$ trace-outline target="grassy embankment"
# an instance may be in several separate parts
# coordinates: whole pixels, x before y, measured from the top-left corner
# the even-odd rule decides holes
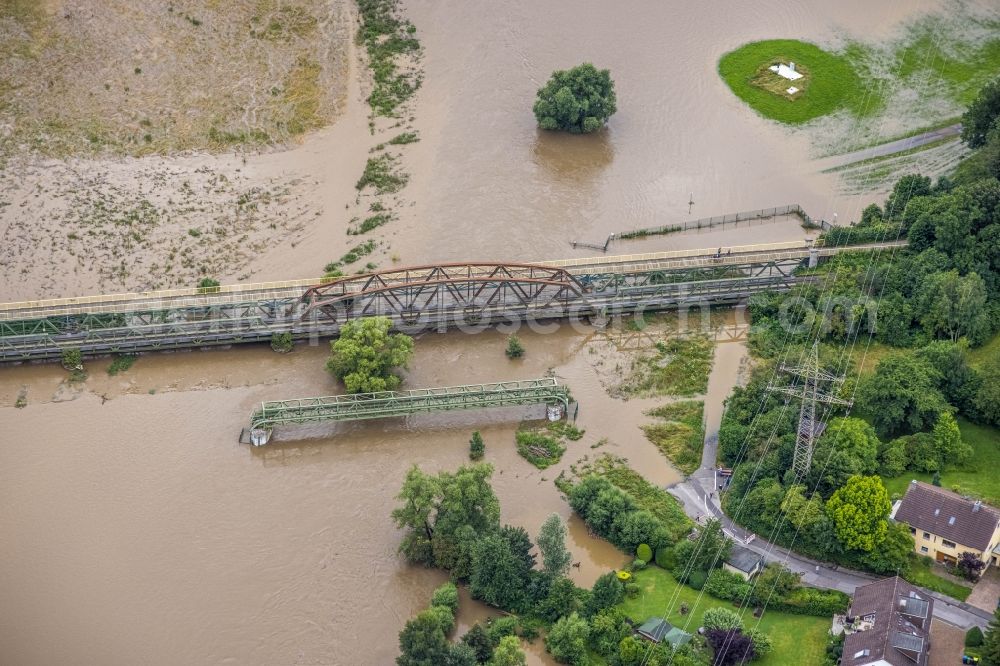
[[[636,598],[626,598],[621,605],[622,610],[635,621],[642,622],[652,617],[664,617],[673,624],[692,633],[701,625],[702,616],[707,609],[718,606],[732,608],[731,602],[720,600],[677,582],[670,573],[658,567],[652,567],[634,573],[634,582],[642,589]],[[831,619],[766,611],[758,621],[749,611],[743,617],[744,626],[757,626],[773,640],[773,652],[754,663],[763,666],[793,666],[822,663]],[[680,615],[680,603],[686,603],[690,610],[687,615]]]

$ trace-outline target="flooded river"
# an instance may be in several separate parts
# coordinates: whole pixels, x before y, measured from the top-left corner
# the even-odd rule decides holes
[[[496,3],[472,3],[461,0],[413,0],[407,4],[426,46],[426,79],[416,113],[425,139],[412,147],[414,169],[409,195],[416,202],[412,218],[393,242],[405,257],[529,257],[570,256],[569,239],[603,241],[610,232],[798,201],[815,217],[855,219],[868,198],[846,197],[837,193],[837,176],[813,169],[810,135],[758,117],[733,95],[715,72],[721,54],[754,39],[793,36],[833,47],[846,35],[877,40],[891,33],[904,19],[940,6],[938,2],[837,2],[769,0],[752,3],[728,0],[705,6],[695,3],[585,0],[556,4],[524,0]],[[587,137],[538,131],[531,109],[535,95],[553,70],[567,68],[585,61],[610,70],[616,85],[618,109],[605,132]]]
[[[255,348],[143,356],[128,373],[109,378],[104,360],[89,363],[91,377],[83,387],[68,388],[57,365],[5,368],[0,386],[0,417],[4,435],[0,455],[0,533],[5,535],[4,564],[0,569],[0,642],[10,663],[293,663],[314,664],[389,663],[396,651],[395,635],[405,620],[427,604],[431,590],[445,579],[441,572],[407,566],[395,553],[400,536],[388,517],[406,470],[414,463],[428,470],[452,469],[466,461],[470,431],[482,430],[505,520],[535,532],[553,510],[569,520],[574,579],[583,586],[627,559],[607,543],[588,536],[585,526],[572,516],[551,480],[577,459],[606,452],[625,457],[650,480],[661,485],[676,481],[679,475],[642,435],[643,412],[661,400],[611,400],[603,386],[617,373],[613,364],[658,339],[659,331],[576,331],[565,325],[549,334],[521,332],[527,355],[514,363],[504,357],[505,336],[492,330],[478,335],[430,334],[419,337],[407,386],[430,386],[541,376],[551,369],[580,402],[579,423],[587,435],[570,446],[561,464],[540,472],[517,455],[512,435],[525,410],[442,414],[366,423],[312,425],[278,432],[278,443],[257,450],[237,444],[237,435],[256,402],[265,399],[334,393],[338,388],[323,370],[326,347],[303,347],[286,356]],[[464,627],[489,612],[477,603],[463,603],[459,623]],[[23,410],[12,407],[20,394],[29,402]],[[720,386],[712,400],[720,402],[729,388]],[[590,450],[603,437],[608,443]]]
[[[396,654],[396,636],[406,619],[425,606],[444,573],[408,566],[395,555],[400,536],[388,517],[407,468],[451,469],[466,461],[470,432],[482,430],[504,521],[524,526],[533,536],[553,510],[569,519],[574,580],[583,586],[627,559],[608,544],[589,537],[551,481],[575,460],[605,452],[626,457],[647,479],[663,486],[680,477],[638,428],[655,400],[614,400],[605,391],[620,374],[626,347],[649,345],[649,333],[577,331],[564,326],[548,334],[523,332],[526,358],[509,362],[502,333],[423,335],[405,385],[421,387],[544,376],[550,369],[573,390],[586,436],[570,445],[561,465],[540,472],[517,455],[512,438],[523,411],[437,415],[339,426],[316,425],[280,434],[277,444],[253,450],[236,442],[253,406],[261,400],[336,393],[339,389],[323,370],[326,347],[300,348],[285,356],[261,348],[143,356],[129,372],[109,378],[105,360],[88,363],[91,377],[83,387],[68,386],[57,366],[0,368],[0,598],[0,662],[14,664],[387,664]],[[415,109],[421,137],[404,158],[413,177],[404,194],[414,203],[386,233],[402,263],[456,259],[541,259],[594,254],[570,248],[570,240],[601,242],[612,231],[799,201],[812,215],[850,219],[867,201],[837,198],[834,176],[811,170],[809,140],[750,114],[714,75],[717,56],[747,40],[789,35],[828,43],[841,27],[858,36],[880,37],[906,16],[939,6],[934,2],[724,2],[707,9],[696,3],[580,2],[557,5],[520,0],[498,3],[415,0],[406,4],[426,47],[426,78]],[[356,84],[340,123],[313,135],[297,150],[248,158],[247,173],[293,172],[315,178],[322,214],[300,243],[269,249],[255,262],[255,279],[310,277],[345,247],[343,211],[364,158],[365,117]],[[621,108],[606,132],[587,138],[538,133],[530,111],[532,97],[550,72],[586,60],[613,70]],[[806,233],[792,222],[620,243],[619,251],[734,245],[797,238]],[[718,427],[722,403],[746,354],[740,343],[720,343],[705,409],[709,432]],[[463,596],[461,628],[490,613]],[[13,408],[20,395],[28,407]]]

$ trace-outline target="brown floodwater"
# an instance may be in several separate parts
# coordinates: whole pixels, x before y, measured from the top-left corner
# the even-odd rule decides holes
[[[836,47],[844,37],[880,40],[898,29],[901,21],[941,6],[934,0],[912,2],[737,0],[710,3],[579,0],[571,3],[547,3],[530,0],[484,3],[459,0],[412,0],[406,4],[426,48],[426,79],[415,110],[423,139],[411,149],[413,179],[406,191],[416,204],[390,240],[406,262],[410,259],[580,256],[568,244],[573,239],[602,242],[610,232],[798,202],[816,218],[852,220],[877,193],[851,196],[838,192],[838,176],[814,169],[810,134],[760,118],[735,97],[716,74],[719,56],[752,39],[794,37]],[[586,137],[539,131],[531,111],[535,93],[554,69],[564,69],[584,61],[612,70],[619,106],[606,131]],[[729,234],[727,244],[756,239],[753,229]],[[672,249],[679,238],[665,237],[662,249]]]
[[[300,347],[287,356],[256,348],[143,356],[127,373],[110,378],[106,360],[90,362],[87,384],[70,387],[58,366],[0,367],[0,664],[386,664],[396,656],[396,633],[446,577],[442,572],[408,566],[396,554],[400,536],[388,517],[407,468],[451,469],[466,461],[470,431],[482,430],[504,519],[534,534],[552,511],[568,519],[574,581],[584,586],[627,559],[573,517],[551,480],[575,461],[607,452],[624,457],[651,482],[666,486],[680,477],[638,428],[657,399],[619,401],[608,396],[635,351],[652,346],[658,331],[585,331],[563,326],[550,333],[522,332],[528,355],[515,363],[503,357],[504,336],[499,333],[422,335],[406,384],[417,387],[542,376],[551,369],[579,399],[584,439],[570,444],[561,464],[540,472],[517,455],[512,437],[524,410],[442,414],[336,426],[328,424],[281,431],[274,445],[251,450],[236,439],[254,405],[261,400],[334,393],[339,389],[323,371],[324,347]],[[799,201],[813,215],[850,219],[867,200],[836,195],[836,177],[812,170],[809,137],[760,119],[734,98],[714,74],[718,55],[750,39],[794,36],[826,43],[841,29],[860,37],[884,38],[903,18],[940,6],[938,2],[721,2],[707,9],[696,3],[540,3],[521,0],[499,3],[414,0],[406,4],[426,46],[425,78],[415,111],[422,138],[404,158],[412,177],[404,195],[414,203],[386,232],[402,263],[458,259],[540,259],[594,254],[570,248],[570,240],[601,242],[612,231]],[[353,81],[341,120],[288,152],[249,157],[246,171],[267,176],[292,172],[315,178],[322,215],[298,244],[268,249],[257,261],[255,279],[307,278],[344,249],[344,210],[370,142],[360,87]],[[534,93],[552,70],[585,60],[613,70],[621,107],[606,132],[588,138],[539,133],[529,110]],[[806,233],[792,221],[615,244],[615,251],[721,246],[797,238]],[[738,342],[719,344],[706,398],[706,430],[717,429],[724,399],[745,361],[745,348]],[[494,612],[463,595],[457,633]],[[531,663],[545,663],[538,641],[530,649]]]
[[[600,574],[623,564],[627,558],[608,543],[590,536],[554,487],[553,478],[575,461],[606,453],[622,456],[654,483],[666,486],[680,476],[642,434],[643,412],[663,399],[612,400],[605,389],[621,374],[620,365],[675,327],[669,320],[641,331],[558,328],[548,332],[521,331],[527,355],[514,363],[504,357],[505,335],[493,330],[477,334],[428,334],[419,338],[407,386],[429,386],[541,376],[550,370],[571,388],[580,405],[579,422],[586,436],[570,445],[561,463],[541,472],[516,455],[513,433],[528,409],[442,414],[361,423],[312,425],[277,431],[277,443],[256,450],[237,443],[237,435],[259,400],[338,392],[323,368],[326,346],[300,347],[287,356],[256,348],[142,356],[125,374],[107,376],[107,360],[89,362],[90,377],[83,386],[67,386],[63,370],[52,365],[3,368],[0,383],[0,475],[0,534],[5,535],[4,563],[0,570],[0,642],[6,663],[292,663],[315,664],[388,663],[396,653],[396,634],[405,620],[427,604],[431,590],[445,579],[441,572],[407,565],[395,554],[400,535],[388,518],[404,474],[415,463],[428,470],[452,469],[466,461],[470,430],[482,430],[504,521],[524,526],[533,535],[552,511],[568,519],[573,580],[588,587]],[[715,379],[707,403],[720,402],[737,376],[738,365],[723,360],[712,377],[730,376],[729,385]],[[493,612],[463,596],[459,632]],[[532,646],[533,663],[542,663],[542,647]],[[27,399],[27,408],[14,408],[18,395]],[[723,312],[712,324],[733,323]],[[718,349],[743,347],[729,342]]]

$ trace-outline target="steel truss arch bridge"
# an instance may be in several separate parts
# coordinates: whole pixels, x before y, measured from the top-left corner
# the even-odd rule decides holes
[[[0,363],[56,359],[67,349],[78,349],[85,355],[195,348],[270,341],[275,334],[289,333],[295,340],[336,336],[344,323],[366,316],[389,316],[396,328],[407,332],[463,326],[486,326],[516,321],[599,317],[672,308],[736,303],[762,291],[785,290],[812,277],[799,275],[797,269],[843,250],[872,251],[902,244],[886,243],[846,248],[816,248],[798,242],[529,263],[507,262],[461,262],[392,269],[344,278],[293,281],[55,299],[0,304]]]

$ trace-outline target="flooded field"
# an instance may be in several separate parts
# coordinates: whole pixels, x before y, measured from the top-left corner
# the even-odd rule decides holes
[[[369,259],[379,266],[461,259],[537,259],[584,255],[570,246],[572,240],[602,243],[610,232],[798,202],[814,217],[850,221],[885,189],[863,181],[840,190],[840,175],[815,166],[810,134],[761,119],[735,98],[715,73],[718,56],[748,40],[791,35],[834,47],[848,36],[876,40],[892,33],[902,21],[944,6],[931,0],[909,3],[727,2],[710,13],[678,3],[608,5],[593,0],[559,9],[520,0],[482,7],[453,0],[432,3],[416,0],[405,5],[424,46],[424,82],[405,123],[419,133],[419,142],[408,146],[400,161],[410,183],[390,201],[395,220],[363,237],[345,234],[355,218],[369,213],[354,188],[371,150],[400,130],[381,118],[369,132],[365,69],[356,48],[348,59],[341,116],[332,126],[306,135],[301,145],[275,152],[93,160],[80,159],[13,165],[0,175],[0,274],[4,300],[192,284],[204,272],[225,282],[313,277],[357,242],[373,238],[381,243]],[[585,60],[610,69],[618,90],[619,110],[605,131],[587,137],[539,132],[530,109],[535,93],[552,71]],[[126,233],[94,252],[81,239],[92,230],[84,213],[98,203],[123,213],[143,198],[159,210],[152,228],[136,239]],[[225,179],[226,187],[198,190],[208,222],[233,208],[247,192],[278,189],[284,198],[272,198],[251,226],[222,220],[213,234],[176,192],[187,181],[205,180],[201,173]],[[704,246],[785,239],[742,230]],[[662,237],[655,249],[677,248],[678,237]]]
[[[429,599],[444,573],[406,566],[395,553],[400,536],[388,518],[407,468],[451,469],[467,461],[469,433],[482,430],[504,520],[535,533],[552,511],[569,519],[574,581],[584,586],[627,559],[573,517],[551,480],[577,460],[605,453],[623,456],[653,484],[673,484],[680,475],[643,436],[644,412],[664,399],[618,400],[608,396],[629,356],[652,345],[663,330],[576,330],[566,326],[520,334],[528,353],[517,363],[505,359],[503,333],[422,335],[404,386],[427,387],[545,376],[550,371],[572,389],[585,433],[555,466],[540,472],[516,454],[513,435],[526,410],[446,414],[338,426],[316,425],[280,432],[274,445],[254,450],[236,442],[250,412],[260,400],[332,394],[340,390],[323,369],[328,347],[299,347],[288,356],[257,348],[144,356],[124,375],[107,376],[108,359],[88,362],[89,380],[70,386],[58,365],[0,367],[0,527],[5,547],[0,579],[0,662],[16,664],[386,664],[396,656],[396,633]],[[412,0],[405,5],[426,50],[424,85],[414,106],[421,141],[410,146],[403,162],[412,179],[399,198],[399,219],[377,230],[387,243],[370,257],[381,266],[461,259],[535,260],[594,255],[570,241],[603,243],[608,233],[797,201],[813,216],[854,220],[878,192],[838,195],[838,175],[814,168],[809,138],[754,116],[714,74],[718,55],[748,40],[790,35],[829,44],[842,30],[877,40],[907,17],[942,6],[929,0],[908,3],[726,2],[707,12],[692,3],[582,2],[557,6],[523,0],[499,3]],[[198,245],[191,262],[208,262],[222,281],[312,278],[358,240],[344,234],[357,195],[354,187],[372,144],[358,62],[353,56],[340,120],[286,152],[149,158],[101,163],[78,160],[2,174],[0,183],[0,300],[76,295],[112,288],[144,288],[177,239],[196,244],[191,213],[171,218],[164,241],[142,250],[113,243],[102,250],[131,271],[117,276],[71,244],[61,220],[83,178],[98,179],[124,201],[157,190],[166,169],[172,188],[192,173],[224,174],[242,190],[267,184],[290,188],[289,198],[222,249]],[[612,70],[621,109],[605,132],[584,138],[539,133],[529,107],[549,72],[586,60]],[[796,220],[784,220],[611,244],[616,253],[782,241],[807,235]],[[747,361],[739,335],[720,337],[705,402],[706,432],[717,431],[724,400]],[[463,596],[458,632],[492,611]],[[239,190],[203,194],[223,208]],[[542,645],[536,641],[528,658],[543,664]]]

